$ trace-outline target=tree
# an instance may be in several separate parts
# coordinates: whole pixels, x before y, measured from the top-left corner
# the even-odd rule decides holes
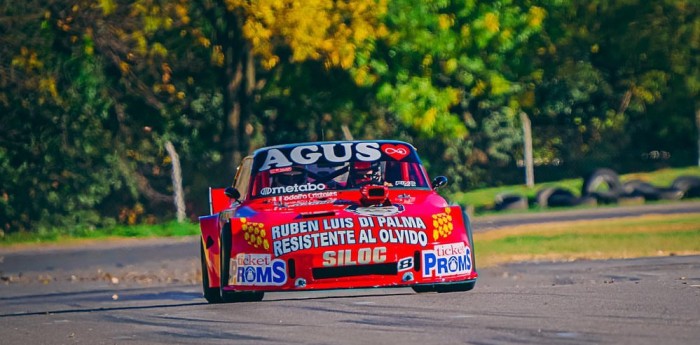
[[[264,1],[253,4],[239,1],[89,1],[68,2],[57,0],[48,3],[28,2],[16,6],[5,1],[2,6],[3,53],[0,99],[8,125],[0,151],[0,166],[7,177],[0,192],[3,207],[1,223],[6,232],[28,229],[56,218],[75,219],[83,212],[91,217],[87,224],[104,222],[96,208],[103,208],[103,216],[112,216],[126,222],[144,221],[136,218],[155,213],[172,200],[169,179],[170,161],[163,147],[169,142],[179,147],[187,172],[194,172],[190,185],[196,188],[203,184],[230,183],[237,161],[254,147],[251,143],[262,120],[255,118],[252,110],[268,78],[274,76],[277,70],[307,61],[319,61],[327,70],[347,68],[353,62],[355,51],[374,30],[377,16],[383,13],[383,4],[368,0],[349,3],[330,1]],[[270,17],[270,11],[284,12],[283,18]],[[53,223],[57,226],[70,225],[68,221]],[[218,172],[209,175],[201,169]]]
[[[539,32],[546,13],[544,9],[529,2],[498,1],[485,3],[467,2],[399,0],[390,2],[384,22],[389,32],[386,37],[375,41],[375,49],[361,53],[352,72],[358,84],[370,86],[376,90],[376,103],[386,110],[387,121],[400,128],[398,136],[418,138],[417,145],[431,150],[426,156],[435,157],[434,161],[450,162],[439,166],[443,170],[435,173],[449,173],[458,180],[451,186],[456,189],[473,185],[487,176],[478,169],[512,160],[515,148],[521,144],[518,115],[523,106],[521,100],[526,92],[531,91],[538,75],[536,68],[527,64],[528,44],[532,36]]]
[[[71,12],[70,7],[63,1],[43,2],[11,3],[5,0],[0,6],[1,57],[0,64],[0,111],[3,115],[3,125],[0,131],[0,173],[2,177],[0,225],[5,232],[32,230],[43,230],[57,226],[75,229],[77,223],[88,227],[103,223],[94,207],[114,188],[119,188],[119,181],[113,169],[114,156],[109,154],[111,141],[106,119],[111,102],[101,87],[105,80],[100,59],[95,59],[83,45],[76,46],[66,45],[71,39],[66,33],[71,24],[70,20],[54,21],[52,16],[60,12]],[[82,37],[74,37],[77,42]]]
[[[539,158],[549,162],[560,157],[570,166],[569,173],[580,173],[587,166],[612,163],[614,168],[623,169],[654,168],[656,163],[640,159],[644,153],[654,150],[673,151],[677,164],[682,164],[684,153],[692,144],[692,110],[687,109],[688,100],[697,98],[689,87],[697,77],[697,22],[697,4],[686,1],[672,1],[650,2],[632,0],[612,3],[607,1],[578,1],[553,9],[545,24],[546,29],[539,44],[537,57],[543,71],[543,83],[537,87],[533,119],[536,130],[544,134],[536,138]]]

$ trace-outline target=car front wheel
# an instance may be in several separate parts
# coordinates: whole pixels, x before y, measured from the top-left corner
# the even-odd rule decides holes
[[[222,303],[253,302],[262,300],[264,296],[264,292],[254,291],[224,291],[223,287],[228,285],[228,281],[230,272],[231,240],[231,226],[229,222],[223,226],[220,236],[221,240],[220,285],[221,288],[217,289]]]

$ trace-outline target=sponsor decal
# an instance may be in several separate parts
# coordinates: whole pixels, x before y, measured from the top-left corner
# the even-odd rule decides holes
[[[248,244],[256,248],[262,247],[266,250],[268,250],[270,246],[269,240],[267,238],[267,233],[263,223],[248,222],[246,218],[241,218],[241,228],[244,234],[244,238]]]
[[[410,154],[410,149],[406,145],[400,144],[395,145],[389,144],[385,144],[381,146],[381,151],[387,155],[398,161],[402,160],[404,158]]]
[[[399,272],[411,269],[414,267],[413,261],[413,257],[407,257],[402,259],[397,262],[397,268],[398,272]]]
[[[426,246],[428,242],[428,238],[425,232],[413,230],[405,229],[381,229],[379,232],[379,238],[382,243],[407,244]]]
[[[283,210],[291,207],[302,206],[327,205],[335,203],[339,192],[333,191],[324,191],[322,192],[318,192],[302,194],[279,195],[271,197],[272,201],[276,204],[275,210]]]
[[[361,248],[356,251],[348,249],[327,251],[323,253],[323,266],[330,267],[339,266],[362,265],[381,263],[386,262],[386,254],[387,250],[386,247],[376,247],[374,248]]]
[[[265,187],[261,189],[260,194],[264,196],[268,195],[289,193],[302,192],[307,192],[322,191],[326,189],[326,185],[321,183],[317,184],[309,183],[300,185],[296,184],[288,186],[270,187]]]
[[[231,259],[229,282],[230,285],[261,286],[280,286],[286,283],[287,279],[286,266],[286,262],[278,259],[273,260],[269,254],[244,254],[242,253]]]
[[[299,194],[285,195],[275,196],[271,197],[273,201],[285,202],[290,201],[301,201],[311,199],[322,199],[333,198],[337,197],[338,193],[337,191],[323,191],[321,192],[315,192],[303,194]]]
[[[452,221],[453,219],[451,215],[451,208],[446,207],[444,212],[432,215],[433,222],[432,223],[432,230],[433,239],[437,241],[441,238],[445,238],[449,236],[452,232],[454,228]]]
[[[291,166],[290,167],[286,167],[273,169],[270,170],[270,174],[277,174],[285,172],[290,172],[293,170]]]
[[[363,216],[392,216],[400,213],[404,210],[404,206],[399,204],[394,205],[386,206],[375,205],[364,207],[356,205],[349,206],[345,211],[356,214]]]
[[[259,170],[264,171],[274,168],[281,168],[299,164],[303,165],[316,163],[322,156],[329,162],[339,163],[349,161],[353,159],[360,161],[375,161],[381,158],[381,151],[378,143],[335,143],[333,144],[309,145],[303,145],[294,147],[289,153],[288,158],[281,150],[273,148],[266,151],[264,161]],[[408,155],[410,151],[405,154]]]
[[[354,218],[350,217],[339,218],[335,217],[292,222],[273,226],[269,228],[274,256],[277,257],[297,251],[318,248],[364,244],[374,245],[383,244],[405,244],[418,245],[425,247],[428,243],[427,226],[420,217],[395,216],[383,217],[373,217],[367,216]]]
[[[426,229],[426,225],[420,217],[400,217],[376,217],[376,221],[378,226],[382,227],[401,228],[405,228]]]
[[[414,187],[417,185],[415,181],[410,181],[398,180],[400,181],[395,181],[394,184],[396,186],[410,187]]]
[[[278,257],[282,255],[300,250],[332,246],[355,244],[356,242],[354,229],[354,222],[352,218],[330,218],[321,220],[311,220],[278,225],[271,227],[274,254]]]
[[[272,237],[273,240],[283,237],[301,234],[309,232],[319,232],[319,224],[318,220],[311,220],[309,221],[305,221],[279,225],[271,227]]]
[[[427,278],[436,277],[443,277],[470,273],[472,271],[471,250],[463,243],[451,243],[453,244],[436,245],[433,250],[422,250],[422,256],[423,260],[422,275]]]
[[[301,206],[307,206],[324,205],[333,204],[335,200],[315,200],[313,201],[300,201],[284,204],[284,208]]]

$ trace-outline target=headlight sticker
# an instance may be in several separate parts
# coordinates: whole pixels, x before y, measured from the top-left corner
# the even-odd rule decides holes
[[[270,244],[267,238],[267,233],[263,223],[249,222],[244,218],[241,218],[241,228],[244,233],[244,238],[248,244],[255,248],[259,248],[261,247],[267,250],[270,248]]]
[[[454,226],[452,222],[453,218],[450,214],[452,210],[448,207],[446,207],[444,212],[432,215],[433,221],[432,223],[433,227],[433,239],[437,241],[441,238],[446,238],[453,232]]]

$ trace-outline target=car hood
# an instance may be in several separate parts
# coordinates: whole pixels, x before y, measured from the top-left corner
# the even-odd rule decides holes
[[[297,195],[288,195],[281,200],[277,198],[259,199],[245,203],[236,210],[235,219],[242,225],[234,227],[234,236],[237,232],[247,243],[260,250],[271,251],[276,257],[295,251],[304,245],[297,245],[295,241],[308,241],[332,235],[348,242],[361,241],[356,236],[371,233],[385,242],[389,242],[420,245],[424,247],[430,242],[448,236],[457,225],[452,223],[451,209],[443,197],[430,190],[394,190],[389,194],[388,203],[371,206],[362,205],[360,192],[334,192],[330,195],[319,197],[304,197]]]
[[[411,191],[395,190],[390,193],[388,197],[389,202],[382,205],[362,205],[360,193],[356,191],[298,194],[279,197],[257,199],[241,206],[235,214],[239,217],[244,217],[268,224],[291,221],[295,219],[305,219],[326,217],[389,216],[409,215],[414,216],[424,215],[429,216],[449,206],[443,197],[430,190]]]

